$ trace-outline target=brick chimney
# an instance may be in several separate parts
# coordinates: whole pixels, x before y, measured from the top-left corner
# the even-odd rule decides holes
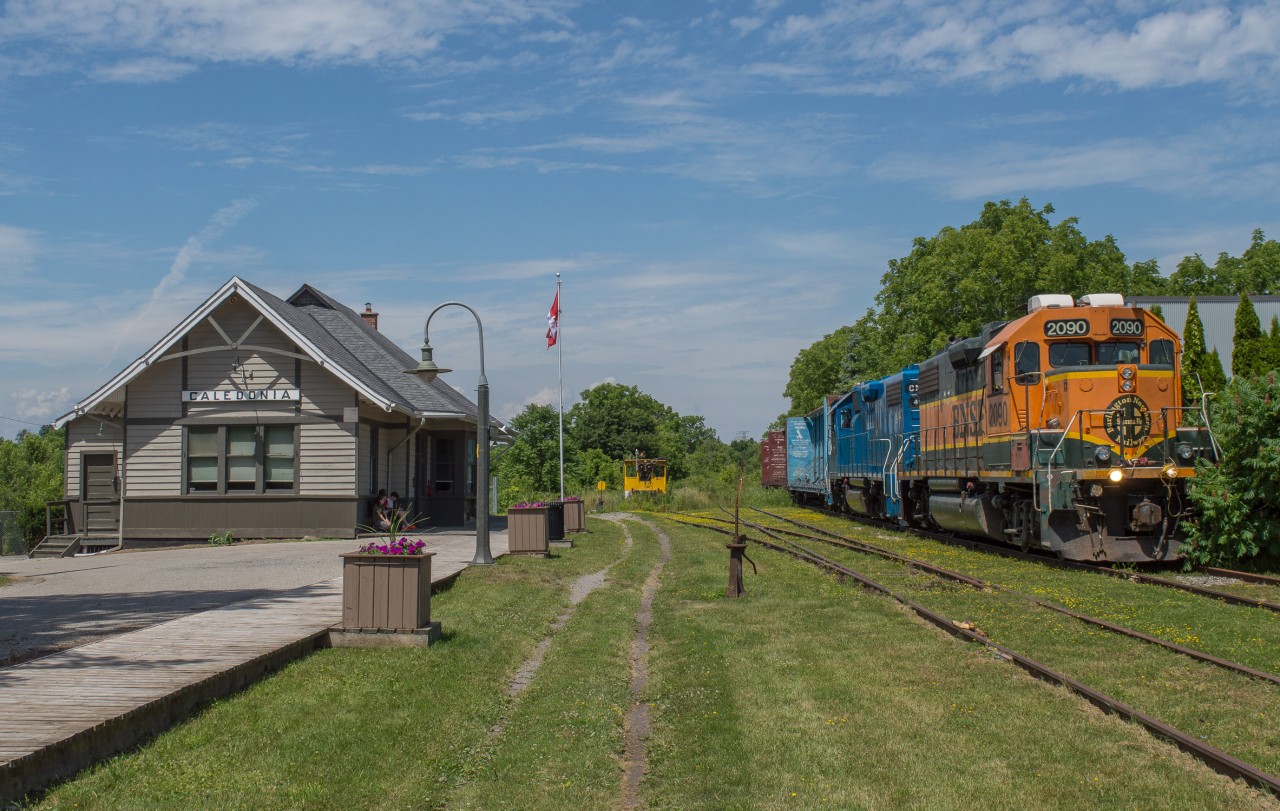
[[[371,303],[366,303],[364,311],[361,315],[362,319],[372,328],[376,331],[378,328],[378,313],[374,312],[371,307]]]

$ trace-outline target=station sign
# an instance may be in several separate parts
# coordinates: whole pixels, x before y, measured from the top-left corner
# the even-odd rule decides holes
[[[182,403],[236,403],[259,402],[297,402],[301,400],[300,389],[290,389],[224,390],[183,390],[181,394]]]

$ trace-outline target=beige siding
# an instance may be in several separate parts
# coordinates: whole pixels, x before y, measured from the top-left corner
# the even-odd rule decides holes
[[[356,406],[356,397],[352,389],[335,375],[314,362],[304,361],[302,365],[302,413],[342,417],[345,408]]]
[[[359,440],[357,452],[357,461],[359,474],[357,493],[361,495],[372,494],[372,470],[370,464],[370,444],[372,440],[372,430],[370,426],[365,424],[359,424]]]
[[[65,497],[71,499],[79,499],[81,495],[80,467],[81,455],[87,453],[115,453],[117,462],[117,475],[119,475],[120,443],[121,432],[119,427],[103,422],[102,435],[99,436],[99,420],[91,417],[83,417],[74,420],[67,425],[67,467],[65,481]]]
[[[356,495],[357,448],[355,424],[305,424],[301,426],[300,453],[300,493],[304,495]]]
[[[298,386],[294,375],[295,359],[285,355],[242,348],[238,350],[225,349],[188,355],[187,360],[187,388],[191,390],[217,390],[289,388]],[[259,404],[251,407],[221,403],[187,405],[187,415],[194,417],[223,417],[261,415],[290,415],[296,412],[294,402]],[[243,302],[226,302],[211,315],[231,340],[239,340],[258,317],[258,312]],[[264,319],[245,340],[246,344],[290,352],[294,351],[293,343]],[[188,334],[187,349],[194,350],[211,346],[225,346],[226,342],[207,320],[195,326]]]
[[[133,425],[129,426],[125,497],[137,496],[179,495],[181,491],[182,459],[182,428],[177,425]]]
[[[181,359],[161,362],[151,366],[130,383],[127,388],[128,415],[131,419],[152,418],[177,418],[182,415],[181,398]]]
[[[408,487],[405,478],[405,458],[406,446],[402,443],[406,435],[406,431],[384,429],[380,433],[382,447],[379,456],[380,476],[379,480],[389,492],[395,491],[405,497],[408,492]]]

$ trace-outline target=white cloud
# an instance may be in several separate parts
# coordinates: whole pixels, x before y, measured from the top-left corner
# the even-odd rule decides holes
[[[885,181],[925,181],[935,184],[946,195],[955,199],[1014,196],[1045,191],[1112,185],[1133,187],[1167,194],[1231,198],[1274,199],[1276,195],[1274,180],[1280,180],[1280,163],[1270,159],[1275,149],[1275,137],[1262,127],[1241,122],[1174,137],[1115,138],[1073,145],[1050,145],[1005,141],[947,153],[892,153],[875,162],[870,169],[872,176]]]
[[[91,74],[96,81],[136,84],[145,84],[169,82],[174,81],[196,70],[195,66],[189,63],[160,58],[145,58],[131,60],[97,68]]]
[[[65,411],[67,406],[71,401],[71,393],[69,388],[65,386],[55,390],[42,390],[30,388],[23,388],[9,394],[13,404],[14,412],[19,419],[48,423]]]
[[[39,251],[36,232],[25,228],[0,224],[0,278],[7,277],[16,278],[17,274],[29,270]]]

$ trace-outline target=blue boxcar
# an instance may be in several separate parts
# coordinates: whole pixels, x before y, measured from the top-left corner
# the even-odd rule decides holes
[[[829,500],[827,480],[827,457],[825,435],[825,410],[821,408],[803,417],[792,417],[787,419],[787,489],[794,493],[820,494],[824,500]]]

